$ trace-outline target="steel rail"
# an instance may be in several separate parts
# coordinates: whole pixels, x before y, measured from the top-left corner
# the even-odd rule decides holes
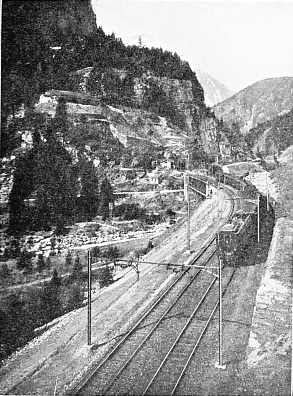
[[[214,278],[205,291],[204,295],[201,298],[195,309],[193,311],[179,334],[166,355],[155,373],[145,389],[142,394],[142,396],[144,396],[151,386],[159,373],[175,347],[178,343],[182,336],[190,325],[190,323],[201,306],[206,298],[217,279],[218,278]]]
[[[112,350],[107,353],[97,366],[88,371],[87,373],[75,388],[70,393],[70,395],[75,395],[83,389],[94,375],[98,372],[101,368],[117,351],[120,348],[130,335],[134,333],[139,326],[147,317],[159,304],[164,298],[183,277],[189,269],[189,266],[184,271],[179,274],[176,278],[168,287],[164,292],[147,311],[131,329],[125,333],[119,341]],[[205,252],[212,244],[216,238],[214,235],[213,237],[209,238],[206,244],[197,254],[193,259],[192,262],[195,262],[200,259]],[[232,204],[229,212],[228,219],[232,216],[234,208],[234,202],[232,200]],[[206,261],[207,263],[215,253],[216,249],[212,252],[211,257]],[[195,277],[202,271],[198,270]],[[110,389],[108,387],[103,391]],[[232,193],[229,191],[229,195]],[[227,191],[227,187],[225,190]]]
[[[155,380],[164,365],[168,359],[171,353],[179,342],[182,336],[189,326],[196,313],[204,301],[215,282],[216,282],[217,278],[214,278],[206,290],[204,294],[198,304],[194,310],[186,323],[162,361],[160,365],[155,373],[144,390],[141,396],[145,396]],[[215,312],[219,305],[219,300],[218,300],[205,324],[203,329],[200,334],[198,339],[190,355],[189,356],[187,361],[183,368],[177,381],[170,395],[172,396],[177,388],[191,360],[198,346],[210,323]],[[226,285],[223,295],[226,291],[229,284],[230,283],[235,271],[234,270],[229,280]],[[229,219],[232,215],[234,210],[234,204],[233,202],[229,214]],[[228,190],[230,196],[232,192]]]
[[[139,326],[159,304],[165,297],[184,276],[189,270],[189,267],[188,267],[182,271],[179,276],[177,275],[175,279],[167,288],[164,292],[145,313],[134,325],[130,330],[126,332],[112,350],[107,353],[98,365],[88,372],[80,382],[70,394],[76,395],[85,387],[89,380],[93,377],[95,373],[99,371],[104,364],[109,360],[111,356],[115,354],[120,347],[126,340]],[[211,246],[215,239],[215,237],[212,237],[203,249],[195,256],[193,260],[194,262],[200,259],[207,249]],[[197,270],[196,276],[199,274],[201,270]],[[214,256],[216,249],[212,253]]]
[[[193,356],[209,325],[211,321],[213,316],[217,309],[219,305],[219,300],[218,300],[215,305],[209,317],[206,322],[204,327],[187,360],[173,388],[171,394],[170,392],[170,396],[173,396],[188,367]],[[223,292],[223,296],[224,295],[235,273],[235,270],[233,270]]]
[[[187,285],[186,284],[177,297],[167,309],[163,313],[159,319],[146,335],[140,343],[119,370],[112,379],[107,385],[107,387],[103,389],[102,394],[103,395],[107,394],[106,393],[120,376],[121,374],[126,368],[140,350],[145,343],[163,321],[167,315],[171,310],[177,304],[179,299],[183,296],[186,291],[195,280],[200,272],[200,269],[190,279]],[[216,251],[215,249],[209,256],[204,263],[208,263],[215,253]]]

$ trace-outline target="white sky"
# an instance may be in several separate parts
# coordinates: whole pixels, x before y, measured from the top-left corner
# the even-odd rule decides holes
[[[121,38],[125,44],[138,44],[138,37],[142,35],[142,43],[148,46],[160,47],[165,50],[176,52],[183,59],[189,62],[192,69],[202,69],[234,91],[238,91],[260,80],[271,77],[293,76],[293,1],[244,1],[240,0],[228,1],[205,1],[165,0],[161,1],[147,0],[91,0],[98,24],[106,34],[115,33],[116,38]]]

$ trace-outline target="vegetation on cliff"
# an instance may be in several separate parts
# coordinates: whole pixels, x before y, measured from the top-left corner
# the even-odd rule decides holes
[[[98,173],[93,164],[85,155],[80,154],[78,163],[73,163],[72,157],[62,143],[68,134],[68,123],[66,109],[62,101],[57,107],[56,117],[46,125],[42,126],[42,117],[39,124],[36,124],[33,147],[19,155],[16,160],[13,186],[9,196],[9,225],[8,232],[13,235],[19,235],[28,230],[49,230],[53,227],[57,235],[64,232],[66,226],[79,219],[91,219],[98,211],[100,199],[100,187]],[[103,194],[104,191],[102,187],[101,196],[102,211],[105,218],[109,217],[109,212],[106,208],[113,199],[112,195]],[[107,189],[112,190],[109,182],[106,178],[101,184],[106,183]],[[33,207],[28,203],[32,197],[34,202]]]
[[[109,214],[110,193],[105,203],[103,196],[104,182],[100,183],[103,178],[93,164],[94,159],[107,169],[111,162],[118,164],[129,155],[113,135],[111,126],[115,127],[115,122],[129,126],[121,108],[127,106],[136,107],[142,116],[146,111],[153,120],[143,122],[144,131],[160,146],[160,140],[156,133],[162,127],[170,133],[169,124],[176,134],[188,135],[191,130],[189,145],[190,158],[189,165],[197,166],[203,161],[212,160],[206,155],[199,131],[199,124],[205,116],[216,118],[205,108],[203,91],[188,63],[181,60],[178,55],[161,49],[136,46],[125,46],[114,34],[106,35],[100,27],[85,32],[72,24],[63,31],[56,21],[54,34],[44,35],[39,25],[43,14],[35,3],[13,2],[5,1],[3,12],[3,64],[4,68],[3,81],[6,88],[2,99],[2,143],[2,156],[18,147],[21,133],[28,131],[33,133],[33,147],[25,150],[17,156],[14,183],[9,199],[9,230],[11,234],[20,234],[26,230],[55,229],[57,234],[63,232],[65,226],[75,220],[90,219],[100,211],[106,218]],[[89,66],[93,67],[86,85],[91,97],[99,98],[101,114],[91,114],[90,121],[86,123],[86,117],[80,114],[73,117],[68,117],[66,101],[60,97],[54,120],[36,112],[34,105],[40,94],[49,89],[78,91],[81,76],[76,71]],[[157,150],[144,148],[131,160],[130,165],[150,169],[157,156]],[[135,79],[143,79],[143,93],[139,101],[135,101]],[[149,141],[140,135],[140,125],[131,125],[134,138]],[[53,7],[50,14],[52,18],[56,10],[66,15],[65,9],[58,10]],[[24,117],[17,117],[17,112],[24,106]],[[27,201],[34,199],[35,208],[28,207]],[[116,112],[104,104],[120,107]],[[164,117],[167,121],[162,123],[158,116]],[[106,115],[102,113],[104,107],[108,109]]]
[[[265,155],[278,154],[283,151],[291,145],[293,145],[293,136],[292,132],[293,128],[293,108],[288,113],[275,117],[273,120],[267,121],[258,125],[250,130],[248,134],[245,137],[247,143],[252,147],[256,145],[261,152]]]
[[[203,91],[188,63],[181,60],[178,55],[161,49],[132,46],[125,46],[121,40],[116,38],[114,34],[106,36],[101,27],[93,28],[93,16],[89,1],[83,2],[82,15],[87,15],[90,28],[85,30],[86,23],[80,23],[80,16],[76,7],[76,1],[72,0],[71,7],[64,8],[59,2],[50,3],[51,7],[45,2],[16,2],[5,0],[3,3],[2,18],[2,137],[1,156],[5,155],[11,146],[11,138],[7,120],[15,116],[23,104],[26,109],[38,100],[39,95],[50,89],[67,90],[77,91],[79,80],[74,72],[85,67],[93,66],[92,82],[103,76],[103,88],[107,93],[107,103],[113,104],[122,99],[124,104],[130,103],[133,92],[133,78],[138,77],[147,72],[159,77],[165,77],[182,80],[191,80],[194,98],[196,103],[204,108],[204,96]],[[122,69],[127,71],[127,78],[119,81],[113,69]],[[90,83],[89,87],[95,95],[99,89],[99,85]],[[66,20],[66,15],[70,21],[62,25],[60,18]],[[51,23],[51,33],[48,33],[49,20]],[[47,17],[42,14],[45,6]]]
[[[213,107],[215,114],[218,118],[222,118],[224,122],[230,124],[235,121],[239,123],[240,129],[242,133],[247,133],[250,129],[254,127],[259,123],[263,123],[274,118],[283,112],[287,112],[291,110],[293,106],[292,90],[293,88],[293,77],[282,77],[278,78],[271,78],[260,81],[246,88],[229,98]]]

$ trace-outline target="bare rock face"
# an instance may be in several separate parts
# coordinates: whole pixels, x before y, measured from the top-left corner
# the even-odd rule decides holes
[[[201,103],[196,104],[192,89],[192,85],[191,81],[185,80],[169,79],[165,77],[158,79],[159,84],[174,103],[181,114],[185,117],[187,130],[189,132],[193,132],[193,127],[194,121],[201,109],[203,107]]]
[[[210,117],[205,117],[201,122],[199,126],[201,142],[204,149],[208,154],[216,156],[218,155],[219,148],[217,140],[218,138],[218,129],[217,122],[214,118]]]
[[[186,139],[196,137],[203,148],[208,154],[217,156],[218,152],[217,131],[218,130],[217,121],[214,117],[207,115],[206,109],[203,101],[198,99],[202,94],[202,90],[200,86],[198,94],[192,81],[153,76],[150,73],[139,78],[134,78],[134,88],[133,107],[121,105],[86,105],[70,103],[70,98],[67,104],[67,111],[71,118],[77,117],[81,111],[87,118],[91,118],[94,114],[97,118],[103,117],[108,121],[109,129],[115,138],[118,139],[123,146],[134,146],[151,144],[164,146],[174,150],[182,148],[186,144]],[[166,96],[167,102],[171,103],[176,114],[173,121],[167,116],[161,116],[151,110],[143,110],[143,103],[145,94],[151,85],[151,81],[155,81],[157,85]],[[47,113],[54,117],[56,106],[51,103],[41,104],[40,103],[36,107],[37,111]],[[182,122],[183,126],[176,124],[177,118],[182,118]],[[99,135],[105,132],[96,130]]]
[[[141,104],[146,90],[148,89],[150,80],[155,81],[158,85],[165,93],[169,100],[174,104],[180,115],[184,117],[186,125],[185,128],[185,132],[189,134],[193,132],[195,123],[200,119],[201,115],[205,108],[203,97],[203,92],[202,88],[199,84],[197,89],[194,88],[192,82],[189,80],[172,79],[167,77],[159,77],[148,75],[141,78],[135,78],[135,85],[134,89],[135,93],[135,100],[137,104]]]

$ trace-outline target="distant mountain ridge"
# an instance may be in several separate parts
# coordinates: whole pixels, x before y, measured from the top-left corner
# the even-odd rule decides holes
[[[196,75],[200,83],[203,88],[205,97],[205,102],[207,106],[212,107],[217,104],[221,102],[235,94],[235,92],[228,88],[220,82],[202,70],[196,69]]]
[[[213,107],[216,116],[221,119],[226,123],[230,125],[234,122],[238,122],[241,133],[245,134],[258,125],[290,111],[293,106],[293,77],[282,77],[278,78],[269,78],[258,82],[242,90],[231,97]]]

